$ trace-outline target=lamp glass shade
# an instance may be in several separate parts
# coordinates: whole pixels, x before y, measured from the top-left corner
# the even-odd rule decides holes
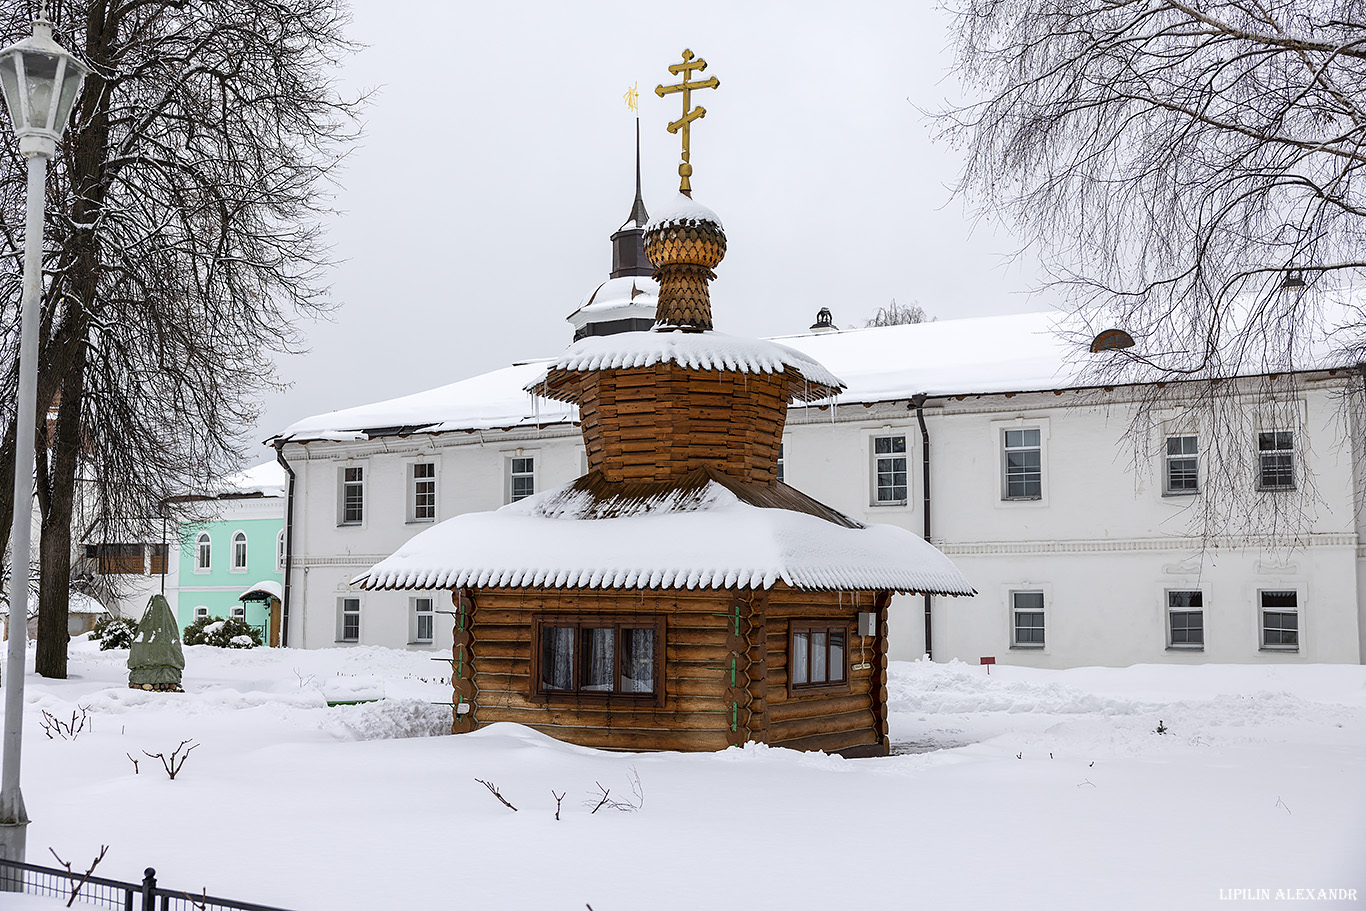
[[[64,131],[75,99],[88,69],[53,41],[48,24],[40,21],[35,23],[33,36],[0,51],[0,85],[16,134],[22,139],[27,136],[40,136],[56,142]]]

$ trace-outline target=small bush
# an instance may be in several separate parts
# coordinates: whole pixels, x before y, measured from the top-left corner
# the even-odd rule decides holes
[[[138,626],[135,621],[131,619],[106,615],[98,620],[89,635],[90,639],[99,641],[101,650],[123,649],[130,648]]]
[[[225,619],[217,617],[203,617],[186,627],[182,635],[182,642],[186,645],[209,645],[222,648],[252,648],[262,645],[260,632],[238,619]]]

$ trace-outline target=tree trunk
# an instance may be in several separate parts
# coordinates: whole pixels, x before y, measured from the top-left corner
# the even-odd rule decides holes
[[[72,545],[71,532],[77,466],[80,458],[81,414],[84,385],[85,357],[82,350],[64,377],[55,429],[51,441],[51,459],[49,468],[50,504],[43,518],[40,545],[41,572],[37,637],[35,656],[37,674],[52,678],[66,678],[69,639],[68,618]]]

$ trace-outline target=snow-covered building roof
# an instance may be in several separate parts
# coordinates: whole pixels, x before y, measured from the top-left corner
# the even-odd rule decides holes
[[[280,583],[272,580],[264,580],[254,584],[239,595],[237,600],[243,600],[249,597],[263,595],[283,601],[283,588]]]
[[[284,497],[286,487],[286,476],[283,468],[276,460],[271,459],[224,478],[219,485],[222,496],[240,496],[257,494],[270,497]]]
[[[658,299],[659,284],[650,277],[635,275],[625,275],[620,277],[610,278],[584,297],[579,306],[567,319],[574,327],[576,332],[590,322],[603,323],[624,320],[639,320],[653,322]]]
[[[605,498],[594,493],[592,475],[492,511],[462,514],[423,531],[352,582],[366,589],[447,589],[463,587],[646,588],[769,588],[779,582],[807,590],[870,589],[967,595],[974,591],[946,556],[914,534],[895,526],[868,526],[815,513],[830,510],[783,485],[762,489],[701,470],[680,484],[640,485],[641,494]],[[773,496],[772,506],[756,505]]]

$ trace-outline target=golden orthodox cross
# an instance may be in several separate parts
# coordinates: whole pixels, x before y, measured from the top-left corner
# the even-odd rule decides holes
[[[682,160],[678,168],[681,179],[680,192],[690,196],[691,187],[689,179],[693,171],[690,161],[690,122],[705,117],[706,109],[700,105],[690,110],[691,100],[690,95],[693,90],[719,87],[719,80],[714,77],[699,81],[689,81],[690,75],[695,71],[699,73],[707,68],[706,61],[696,56],[686,48],[682,53],[683,63],[668,66],[670,73],[676,76],[682,73],[682,81],[674,85],[658,85],[654,92],[660,97],[674,93],[682,93],[683,115],[679,120],[669,123],[667,127],[669,133],[682,133]]]

